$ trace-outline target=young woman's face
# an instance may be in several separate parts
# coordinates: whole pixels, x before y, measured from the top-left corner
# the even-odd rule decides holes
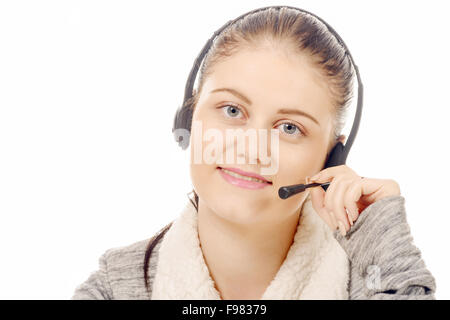
[[[193,115],[193,123],[201,123],[201,130],[191,130],[190,144],[191,152],[191,177],[194,188],[202,203],[216,214],[227,220],[241,224],[268,223],[276,223],[298,213],[301,206],[309,191],[302,192],[284,200],[278,196],[278,189],[283,186],[304,183],[307,176],[311,176],[323,168],[332,135],[333,113],[332,99],[326,81],[305,58],[297,54],[290,54],[288,50],[280,50],[271,48],[249,50],[245,49],[216,64],[211,75],[206,78]],[[227,129],[255,130],[266,129],[267,139],[262,140],[266,146],[266,156],[278,163],[264,164],[261,160],[261,148],[257,147],[256,154],[249,146],[250,141],[247,137],[244,149],[237,149],[238,141],[226,142]],[[273,183],[260,188],[254,188],[224,175],[219,167],[234,168],[261,175]],[[194,161],[194,153],[205,155],[207,151],[217,140],[205,134],[215,128],[223,136],[223,145],[215,156],[218,160],[222,155],[222,162],[208,163],[204,161]],[[271,129],[278,130],[278,150],[270,143]],[[278,113],[279,109],[292,109],[304,112],[310,116]],[[276,172],[262,175],[261,168],[277,168]],[[230,163],[225,161],[227,152],[234,152],[234,161]],[[245,163],[238,163],[236,155],[241,156]],[[263,136],[258,135],[258,146]],[[235,94],[228,90],[217,89],[233,89]],[[202,149],[198,148],[201,143]]]

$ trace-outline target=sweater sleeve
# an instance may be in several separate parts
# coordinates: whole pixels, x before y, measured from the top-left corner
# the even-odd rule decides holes
[[[99,259],[99,269],[91,273],[87,280],[78,286],[76,288],[71,300],[109,300],[113,299],[112,290],[109,281],[108,276],[107,255],[109,251],[108,249]]]
[[[348,255],[352,266],[352,273],[358,273],[351,276],[350,291],[350,299],[368,299],[372,300],[383,299],[435,299],[435,293],[436,287],[435,280],[422,259],[420,250],[414,245],[409,226],[407,222],[405,208],[405,200],[403,196],[388,196],[373,203],[363,210],[353,225],[344,237],[337,230],[333,232],[334,236]]]

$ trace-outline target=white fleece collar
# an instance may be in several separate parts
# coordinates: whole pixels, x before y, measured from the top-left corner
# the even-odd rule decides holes
[[[349,261],[346,253],[334,237],[330,229],[314,210],[309,196],[305,199],[294,240],[283,263],[261,298],[263,300],[348,299]],[[179,216],[174,222],[163,238],[158,256],[157,269],[153,284],[151,299],[158,300],[164,299],[171,300],[175,299],[182,300],[221,300],[220,295],[215,286],[203,257],[198,236],[197,221],[197,213],[192,203],[189,201]]]

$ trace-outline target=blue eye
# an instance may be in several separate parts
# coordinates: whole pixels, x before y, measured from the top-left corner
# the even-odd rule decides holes
[[[283,132],[287,134],[287,135],[296,136],[300,134],[300,135],[304,135],[303,131],[299,129],[299,127],[291,123],[290,123],[286,122],[288,123],[283,123],[278,126],[283,126]]]
[[[290,122],[285,122],[277,126],[277,128],[281,126],[283,130],[282,130],[285,135],[292,137],[302,137],[306,136],[306,133],[296,125]],[[243,113],[239,107],[231,104],[226,104],[228,105],[223,105],[217,108],[224,110],[223,111],[224,113],[227,118],[231,118],[240,119],[243,117]]]
[[[225,111],[223,112],[227,115],[226,116],[233,118],[239,118],[239,113],[242,113],[240,109],[237,107],[233,105],[226,105],[221,107],[221,109]]]

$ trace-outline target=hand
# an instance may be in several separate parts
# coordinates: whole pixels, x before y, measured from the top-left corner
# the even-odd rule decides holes
[[[330,182],[326,193],[321,186],[310,188],[311,200],[314,208],[319,215],[327,224],[333,230],[340,229],[342,236],[346,233],[357,219],[360,213],[371,204],[387,196],[400,195],[400,188],[397,182],[391,179],[376,179],[361,177],[346,165],[341,165],[324,169],[314,176],[308,179],[307,176],[307,183],[315,182],[320,183]]]

